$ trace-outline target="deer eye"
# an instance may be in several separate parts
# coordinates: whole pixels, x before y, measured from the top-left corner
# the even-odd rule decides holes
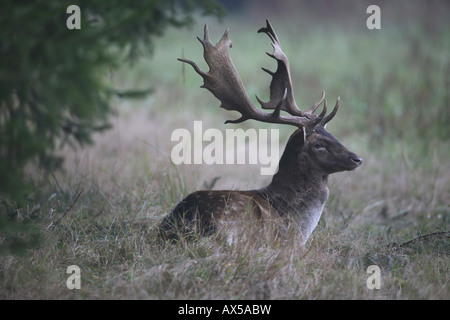
[[[319,143],[315,143],[313,146],[313,148],[317,150],[325,148],[323,144]]]

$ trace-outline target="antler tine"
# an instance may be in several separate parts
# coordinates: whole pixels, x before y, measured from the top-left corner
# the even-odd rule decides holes
[[[273,28],[268,19],[266,19],[266,27],[264,27],[260,28],[257,32],[258,33],[264,32],[265,33],[271,38],[272,42],[276,42],[277,44],[281,44],[280,43],[276,34]],[[266,54],[270,55],[269,53]]]
[[[282,99],[279,102],[275,108],[275,109],[272,115],[273,116],[277,118],[279,118],[280,114],[281,108],[285,102],[285,101],[287,97],[287,88],[286,88],[283,95]]]
[[[207,24],[205,24],[204,27],[204,40],[206,41],[210,41],[209,30]]]
[[[274,109],[273,113],[259,113],[254,117],[248,117],[244,115],[240,118],[235,120],[229,120],[225,121],[225,124],[230,123],[235,124],[240,123],[246,120],[251,119],[259,120],[264,122],[275,123],[290,124],[294,125],[298,127],[302,127],[304,126],[303,122],[299,121],[294,121],[297,120],[293,117],[281,117],[280,114],[281,108],[286,99],[287,93],[286,89],[282,98]],[[264,117],[257,117],[258,115]],[[240,112],[240,110],[236,110]]]
[[[202,71],[194,61],[188,59],[182,58],[177,58],[178,61],[184,62],[190,64],[198,74],[202,76],[206,76],[206,73]]]
[[[207,77],[207,73],[203,72],[198,66],[195,62],[189,59],[181,58],[179,58],[176,60],[190,64],[194,69],[197,73],[203,77]],[[202,44],[204,48],[210,41],[209,32],[207,24],[205,24],[204,27],[204,39],[202,39],[199,37],[197,37],[198,41]]]
[[[339,108],[340,97],[338,97],[334,108],[332,112],[320,121],[320,123],[324,128],[328,122],[333,119],[337,112]]]
[[[307,131],[312,132],[315,126],[317,126],[322,121],[325,116],[327,112],[327,99],[324,99],[324,104],[322,112],[308,123],[307,127]]]
[[[320,99],[308,110],[307,109],[306,113],[311,114],[313,114],[320,105],[324,99],[325,97],[325,92],[326,91],[322,90],[322,95]]]

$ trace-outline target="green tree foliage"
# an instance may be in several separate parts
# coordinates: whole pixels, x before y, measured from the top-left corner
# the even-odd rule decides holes
[[[151,52],[153,37],[162,34],[167,26],[184,27],[192,24],[194,11],[199,8],[206,14],[223,15],[221,7],[212,0],[180,1],[155,0],[151,1],[118,1],[99,0],[95,1],[2,1],[0,7],[0,195],[11,197],[13,201],[23,200],[29,185],[23,169],[31,162],[37,161],[40,166],[54,170],[62,161],[51,154],[55,148],[68,143],[82,145],[91,142],[90,138],[93,131],[101,131],[108,127],[107,118],[109,109],[108,100],[112,92],[105,87],[104,78],[105,72],[118,65],[120,57],[133,61],[143,49]],[[76,4],[81,10],[81,29],[68,30],[66,23],[71,14],[66,12],[68,5]]]
[[[151,53],[153,38],[162,34],[167,27],[185,27],[192,24],[196,11],[219,17],[224,13],[222,7],[213,0],[177,0],[125,1],[93,0],[67,1],[9,1],[0,1],[0,215],[0,248],[7,234],[12,232],[10,249],[17,244],[22,247],[27,243],[36,243],[36,237],[20,239],[19,233],[30,234],[29,227],[23,228],[9,223],[24,206],[37,185],[28,173],[38,167],[53,171],[61,165],[62,160],[53,154],[56,149],[67,144],[74,146],[90,143],[92,133],[108,129],[109,100],[114,93],[123,97],[135,97],[139,92],[132,90],[128,92],[116,92],[107,87],[105,74],[115,68],[124,60],[133,61],[143,52]],[[69,5],[77,5],[80,9],[80,29],[69,29],[66,23],[73,11],[66,12]]]

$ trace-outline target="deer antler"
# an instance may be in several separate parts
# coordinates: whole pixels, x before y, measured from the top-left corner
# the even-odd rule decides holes
[[[211,70],[207,72],[202,71],[195,62],[187,59],[177,59],[181,61],[190,64],[203,79],[204,83],[201,87],[209,90],[221,103],[221,107],[227,110],[234,110],[241,113],[241,118],[234,120],[228,120],[224,123],[239,123],[251,119],[263,122],[271,123],[288,124],[311,131],[319,123],[324,125],[334,117],[338,108],[338,102],[331,114],[325,117],[327,109],[326,98],[323,110],[319,116],[312,114],[324,100],[325,94],[324,90],[321,97],[308,111],[301,111],[296,104],[294,98],[290,75],[288,59],[281,49],[279,41],[270,23],[266,19],[267,25],[258,32],[265,32],[273,40],[274,54],[267,54],[277,60],[278,67],[275,73],[263,68],[267,72],[273,77],[270,87],[270,100],[266,103],[256,96],[263,109],[274,109],[273,113],[267,113],[255,107],[249,98],[242,82],[229,54],[229,49],[231,45],[231,41],[228,36],[229,30],[228,28],[216,46],[211,43],[207,24],[204,28],[204,39],[197,38],[202,43],[204,50],[204,58]],[[280,115],[281,110],[286,111],[290,115]]]
[[[272,26],[268,20],[266,20],[266,26],[258,30],[258,33],[265,32],[272,41],[272,45],[274,49],[273,54],[267,53],[267,55],[277,60],[278,65],[277,70],[275,73],[265,68],[261,68],[273,77],[272,81],[270,85],[270,98],[269,102],[263,102],[257,95],[256,97],[263,109],[274,109],[278,100],[279,102],[284,90],[287,90],[287,97],[284,103],[282,104],[281,109],[293,115],[309,118],[311,118],[313,113],[323,101],[325,97],[325,91],[322,91],[322,97],[307,111],[300,110],[295,101],[291,78],[288,58],[282,50],[280,42]]]

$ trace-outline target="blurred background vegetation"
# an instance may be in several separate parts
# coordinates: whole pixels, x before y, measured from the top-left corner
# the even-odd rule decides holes
[[[193,25],[195,12],[222,17],[224,12],[221,6],[213,0],[164,1],[144,1],[129,3],[114,3],[110,1],[3,1],[0,5],[0,52],[1,56],[0,79],[0,198],[1,202],[0,231],[5,232],[18,229],[8,224],[6,214],[12,220],[21,208],[39,200],[39,191],[45,180],[33,173],[41,169],[46,176],[52,176],[62,165],[63,157],[54,154],[68,143],[74,148],[92,143],[92,134],[109,128],[110,100],[112,96],[129,97],[139,97],[151,92],[151,84],[143,90],[130,89],[118,91],[107,81],[107,72],[114,72],[121,63],[133,63],[139,55],[152,55],[154,37],[162,35],[169,26],[181,28]],[[73,13],[66,11],[69,5],[76,5],[81,9],[80,22],[81,29],[69,30],[65,23]]]
[[[256,32],[269,18],[290,61],[296,100],[301,107],[310,107],[325,89],[330,105],[341,96],[341,109],[328,127],[345,145],[363,157],[364,165],[358,171],[331,178],[327,210],[353,221],[366,232],[391,240],[417,232],[448,230],[449,213],[450,115],[450,2],[444,0],[418,1],[345,0],[341,1],[249,0],[148,1],[116,2],[98,1],[1,1],[0,9],[0,253],[24,253],[30,247],[39,247],[42,233],[51,223],[58,222],[72,209],[76,217],[55,234],[58,251],[68,250],[66,245],[85,232],[86,241],[97,239],[86,225],[99,223],[100,218],[113,222],[120,213],[125,221],[146,216],[156,218],[166,213],[189,192],[207,185],[223,188],[259,188],[271,178],[258,176],[259,168],[233,166],[197,169],[170,166],[170,132],[179,127],[192,129],[193,120],[204,120],[204,127],[230,128],[222,123],[234,115],[219,109],[217,100],[200,87],[201,80],[196,73],[176,60],[179,56],[194,60],[205,70],[201,45],[194,37],[202,35],[204,22],[209,24],[212,42],[218,41],[228,26],[233,44],[231,55],[252,100],[257,105],[255,94],[267,101],[270,77],[260,70],[262,66],[274,70],[276,64],[264,54],[271,51],[270,40]],[[81,9],[81,30],[68,30],[66,7],[76,3]],[[373,3],[381,8],[381,30],[368,30],[366,8]],[[128,254],[114,251],[117,246],[104,247],[100,251],[129,260]],[[244,128],[274,128],[269,125],[251,121],[240,124]],[[281,128],[281,149],[293,128]],[[101,228],[120,235],[121,229]],[[137,233],[125,227],[127,237]],[[87,169],[79,169],[86,157]],[[325,214],[320,224],[328,225]],[[81,189],[84,193],[75,206]]]

